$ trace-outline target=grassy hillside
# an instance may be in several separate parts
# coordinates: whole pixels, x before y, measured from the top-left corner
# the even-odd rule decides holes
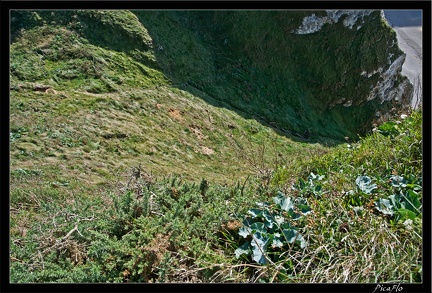
[[[13,12],[10,67],[10,216],[11,282],[340,282],[418,282],[422,281],[421,260],[422,187],[421,182],[422,159],[421,112],[414,112],[407,118],[387,123],[360,140],[340,141],[344,135],[355,137],[364,113],[378,106],[371,104],[354,113],[349,110],[320,110],[311,97],[319,88],[304,89],[310,81],[293,73],[300,69],[278,63],[284,53],[270,44],[286,41],[261,15],[244,13],[120,11],[32,12]],[[297,27],[304,15],[300,12],[294,16],[274,15],[273,25],[286,30]],[[336,78],[323,69],[315,77],[322,86]],[[324,102],[336,92],[321,87]],[[267,47],[262,45],[267,31],[272,35]],[[307,62],[315,62],[324,57],[317,53]],[[257,234],[264,254],[257,252]],[[334,67],[339,71],[347,60]]]
[[[207,103],[193,94],[177,88],[159,71],[147,66],[125,53],[96,46],[67,29],[45,26],[26,31],[11,45],[11,117],[10,121],[11,135],[20,136],[11,142],[12,168],[15,164],[15,158],[29,162],[31,168],[40,160],[40,165],[55,161],[75,177],[95,184],[118,168],[129,168],[140,163],[155,174],[183,174],[187,179],[205,178],[225,180],[231,183],[247,174],[248,162],[236,160],[244,147],[258,154],[263,145],[273,152],[287,154],[294,153],[305,157],[304,149],[311,149],[309,144],[296,142],[283,136],[252,119],[245,119],[234,111]],[[267,150],[264,162],[255,162],[261,167],[274,159]],[[322,146],[316,144],[312,148],[324,150]],[[234,174],[227,179],[225,174]],[[92,175],[85,175],[89,170]],[[84,161],[93,166],[88,167]],[[233,166],[232,161],[239,162]]]

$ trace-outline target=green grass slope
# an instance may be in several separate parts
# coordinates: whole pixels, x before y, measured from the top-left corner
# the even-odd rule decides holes
[[[231,181],[246,175],[250,162],[236,160],[244,147],[258,154],[263,145],[272,150],[287,155],[291,153],[306,156],[304,149],[325,149],[317,144],[311,148],[308,144],[293,141],[251,119],[246,120],[235,112],[208,104],[196,96],[172,86],[171,82],[159,71],[146,66],[124,53],[95,46],[65,28],[39,27],[25,33],[11,47],[11,66],[10,131],[13,138],[11,142],[11,166],[26,164],[28,168],[53,164],[58,166],[75,178],[97,183],[119,168],[129,168],[133,165],[143,164],[148,171],[157,174],[183,174],[187,179],[206,178]],[[262,167],[274,159],[266,152],[262,163],[255,158],[257,167]]]

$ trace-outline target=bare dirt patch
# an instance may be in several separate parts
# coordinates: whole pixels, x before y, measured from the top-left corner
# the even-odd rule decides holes
[[[184,120],[181,113],[178,109],[169,108],[168,113],[170,117],[180,122],[183,122]]]
[[[200,145],[196,151],[196,152],[206,155],[211,155],[215,153],[216,152],[212,149],[206,146],[202,145]]]
[[[202,132],[199,126],[198,126],[194,124],[193,124],[189,126],[189,128],[191,131],[191,132],[195,134],[199,140],[202,140],[206,138],[206,137]]]

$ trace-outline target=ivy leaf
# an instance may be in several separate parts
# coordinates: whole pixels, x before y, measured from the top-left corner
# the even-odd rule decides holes
[[[289,229],[285,229],[282,231],[288,243],[292,243],[296,240],[298,233],[295,229],[291,229],[291,228]]]
[[[250,227],[250,229],[251,229],[253,233],[258,232],[266,232],[266,231],[264,223],[258,222],[253,223]]]
[[[282,201],[285,197],[285,195],[283,193],[279,192],[278,192],[276,196],[273,198],[274,202],[276,205],[280,205]]]
[[[394,187],[406,187],[406,183],[407,183],[405,179],[404,178],[400,176],[395,175],[390,178],[391,184]]]
[[[266,210],[264,210],[262,214],[263,218],[264,218],[264,222],[265,226],[266,226],[271,229],[273,227],[274,219],[270,212],[269,212]]]
[[[242,226],[239,230],[238,234],[244,238],[247,238],[250,233],[250,228],[246,227],[247,226]]]
[[[371,184],[371,178],[367,176],[360,176],[356,178],[356,183],[360,189],[362,191],[367,194],[370,194],[373,190],[377,188],[377,185],[375,184]]]
[[[301,248],[305,248],[307,245],[307,243],[303,236],[296,230],[294,229],[284,229],[283,232],[284,235],[286,240],[288,243],[292,243],[294,242],[300,246]]]
[[[312,212],[311,208],[307,205],[307,203],[306,199],[302,198],[299,198],[295,201],[297,202],[296,206],[300,211],[303,215],[306,215]]]
[[[320,181],[326,176],[322,175],[316,175],[312,172],[311,172],[308,178],[309,181],[313,181],[315,180]]]
[[[296,239],[296,243],[302,248],[305,248],[307,245],[307,243],[303,236],[299,233],[298,234]]]
[[[401,206],[401,201],[402,197],[398,194],[393,194],[389,196],[390,203],[396,208],[400,208]]]
[[[245,243],[235,250],[235,255],[237,259],[242,255],[244,254],[249,255],[251,252],[251,246],[250,242],[245,242]]]
[[[287,230],[292,228],[291,224],[289,222],[285,222],[279,227],[283,230]]]
[[[283,194],[279,192],[277,196],[275,197],[274,198],[274,202],[278,205],[279,205],[282,210],[287,211],[292,210],[294,209],[294,205],[290,197],[287,197]]]
[[[282,225],[280,224],[284,223],[285,220],[284,217],[277,215],[274,217],[275,222],[279,225]]]
[[[266,258],[265,258],[264,254],[266,250],[266,247],[269,241],[269,238],[264,236],[264,234],[259,232],[255,232],[257,233],[254,233],[252,238],[251,243],[253,255],[253,260],[260,264],[266,264],[267,262]]]
[[[267,202],[256,202],[256,203],[259,207],[263,207],[264,208],[269,206],[269,203]]]
[[[294,221],[295,220],[296,220],[302,217],[302,215],[293,211],[294,210],[290,210],[288,213]]]
[[[256,221],[248,217],[245,217],[243,221],[243,225],[248,226],[246,227],[250,227],[251,224],[255,222]]]
[[[390,203],[390,200],[380,198],[379,200],[375,202],[375,208],[383,214],[392,215],[394,214],[393,209],[394,206]]]
[[[283,245],[283,243],[280,238],[282,236],[278,233],[275,233],[274,236],[271,246],[273,247],[271,248],[281,248]]]
[[[252,218],[255,218],[261,216],[261,215],[263,211],[264,210],[253,208],[251,209],[250,210],[249,208],[248,213],[252,215]]]

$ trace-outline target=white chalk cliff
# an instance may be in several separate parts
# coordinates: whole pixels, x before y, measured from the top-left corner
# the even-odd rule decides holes
[[[413,94],[412,87],[407,79],[401,80],[400,75],[407,54],[403,54],[392,61],[393,53],[388,53],[386,64],[379,66],[377,69],[370,72],[363,71],[359,74],[365,78],[370,78],[378,73],[378,82],[372,87],[370,92],[366,99],[368,101],[375,99],[381,103],[385,101],[398,101],[405,105],[410,106]],[[343,18],[343,25],[348,29],[353,29],[360,30],[364,22],[364,18],[372,13],[375,10],[326,10],[326,16],[317,16],[314,12],[312,15],[304,17],[301,25],[295,30],[291,32],[298,35],[319,33],[323,26],[327,24],[331,25],[337,23]],[[355,103],[349,98],[342,98],[333,102],[332,107],[340,104],[346,107],[350,107]],[[383,11],[381,11],[381,18],[387,22]],[[393,42],[390,46],[397,46],[397,42]]]

